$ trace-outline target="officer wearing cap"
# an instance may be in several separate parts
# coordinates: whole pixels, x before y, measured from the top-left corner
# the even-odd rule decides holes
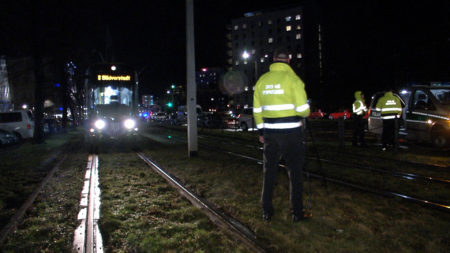
[[[262,196],[263,219],[267,221],[270,220],[274,213],[272,202],[273,191],[278,169],[278,164],[281,157],[285,157],[290,184],[290,196],[292,211],[292,217],[294,222],[304,219],[305,215],[303,210],[302,191],[302,168],[304,163],[305,149],[304,137],[302,129],[303,125],[303,119],[309,115],[310,111],[304,84],[289,65],[290,59],[289,54],[285,49],[280,49],[274,52],[273,62],[268,72],[262,75],[257,82],[254,91],[253,113],[256,125],[260,134],[259,139],[261,143],[264,143],[264,174]]]

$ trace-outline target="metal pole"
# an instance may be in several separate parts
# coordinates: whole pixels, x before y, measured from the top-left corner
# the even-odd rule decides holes
[[[186,0],[186,43],[187,47],[186,51],[187,55],[187,109],[188,117],[187,121],[188,125],[188,153],[189,157],[197,155],[198,150],[197,129],[196,94],[195,71],[195,55],[194,32],[194,13],[193,0]]]
[[[345,132],[344,125],[344,118],[342,117],[338,119],[338,129],[339,143],[340,149],[341,151],[344,147],[344,136]]]
[[[398,151],[399,143],[399,138],[398,140],[399,136],[398,134],[399,132],[399,120],[397,116],[396,116],[394,120],[394,152],[397,152]]]

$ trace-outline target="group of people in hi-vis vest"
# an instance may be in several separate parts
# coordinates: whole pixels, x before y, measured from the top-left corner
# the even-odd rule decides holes
[[[309,116],[310,110],[305,89],[305,84],[289,65],[291,56],[287,50],[281,48],[276,50],[273,55],[273,63],[269,66],[269,71],[263,74],[257,81],[254,89],[253,100],[253,116],[259,132],[259,140],[264,146],[263,182],[261,200],[264,221],[270,221],[276,211],[272,203],[274,187],[278,171],[278,164],[281,158],[284,157],[290,182],[290,197],[293,222],[298,222],[310,217],[312,213],[304,209],[302,195],[302,172],[304,164],[306,147],[304,133],[304,118]],[[385,150],[388,144],[394,143],[393,136],[395,127],[394,123],[402,111],[400,100],[389,91],[379,100],[376,106],[381,112],[383,120],[383,149]],[[353,139],[353,144],[364,146],[364,115],[367,110],[364,100],[364,94],[358,90],[355,94],[356,100],[353,104],[353,112],[355,116],[355,127]]]
[[[383,121],[382,142],[382,150],[385,151],[389,145],[395,145],[398,132],[398,120],[401,116],[402,112],[402,107],[400,99],[394,95],[390,89],[376,103],[375,110],[380,112]],[[363,117],[367,110],[364,99],[364,94],[360,91],[356,91],[354,95],[355,99],[353,106],[354,125],[352,142],[353,146],[366,146],[364,135],[364,121]]]

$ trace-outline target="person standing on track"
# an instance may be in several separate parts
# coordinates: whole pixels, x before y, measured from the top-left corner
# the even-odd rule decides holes
[[[290,197],[293,221],[297,222],[304,219],[305,215],[303,210],[302,189],[302,172],[305,156],[305,147],[303,131],[303,123],[302,119],[306,117],[310,114],[310,108],[307,102],[307,96],[304,83],[296,74],[289,65],[290,59],[289,53],[285,49],[280,49],[274,52],[273,62],[268,72],[262,75],[255,85],[253,105],[253,113],[256,125],[260,134],[259,141],[264,144],[264,163],[263,168],[264,174],[262,194],[262,199],[263,219],[268,222],[274,214],[272,200],[275,180],[277,176],[278,164],[283,155],[286,162],[288,174],[290,182]]]
[[[365,142],[364,135],[364,121],[363,117],[367,110],[364,100],[364,95],[361,91],[357,91],[354,93],[355,99],[355,100],[352,106],[353,112],[353,122],[354,120],[353,132],[352,145],[355,146],[360,146],[364,147],[367,146]]]
[[[384,96],[379,99],[376,105],[376,110],[381,112],[381,117],[383,122],[382,141],[382,151],[386,151],[388,144],[395,145],[398,140],[394,140],[394,137],[398,135],[398,120],[401,116],[402,112],[402,106],[401,102],[399,98],[393,95],[392,89],[384,94]]]

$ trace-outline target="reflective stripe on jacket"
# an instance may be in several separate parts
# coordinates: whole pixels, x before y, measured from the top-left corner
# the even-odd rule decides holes
[[[278,62],[270,65],[270,71],[262,75],[257,82],[255,86],[253,105],[253,115],[258,129],[277,129],[279,130],[297,128],[301,126],[301,117],[307,117],[311,111],[308,103],[303,81],[298,77],[289,65],[285,63]]]
[[[354,114],[359,115],[363,115],[366,110],[367,112],[367,109],[365,105],[361,96],[361,91],[356,91],[354,95],[355,96],[355,100],[352,106],[352,110]]]
[[[376,105],[376,109],[377,111],[381,111],[381,118],[384,119],[392,119],[398,117],[400,117],[402,112],[402,107],[400,99],[393,95],[392,92],[386,92],[384,96],[379,99]]]

